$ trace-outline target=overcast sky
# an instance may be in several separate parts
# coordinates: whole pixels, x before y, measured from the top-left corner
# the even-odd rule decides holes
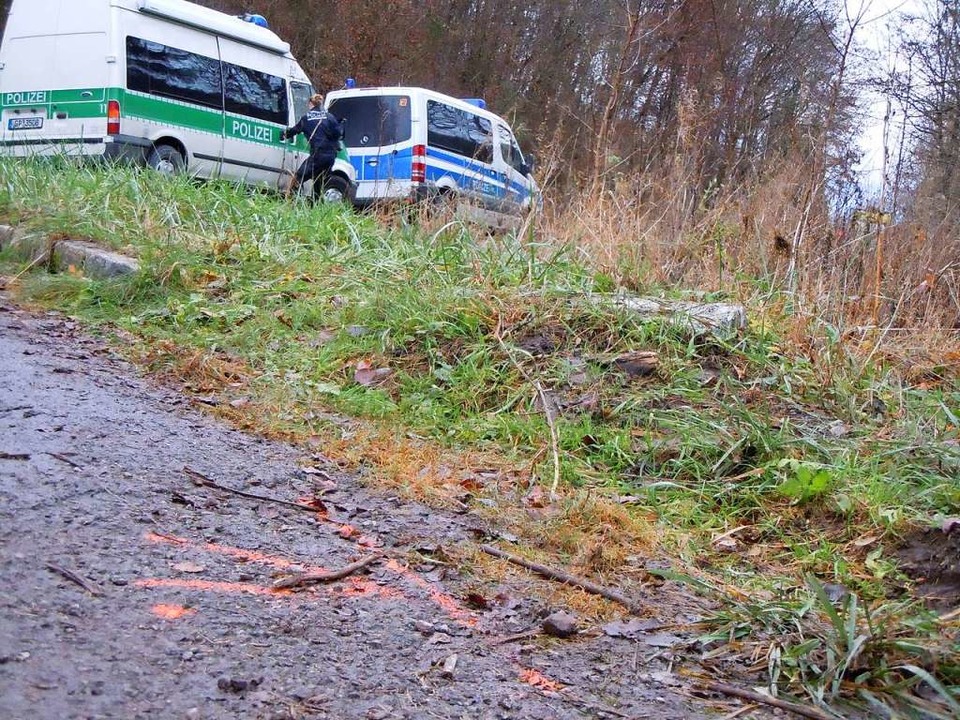
[[[880,60],[873,69],[879,74],[892,67],[897,59],[890,53],[893,46],[890,27],[896,27],[900,15],[904,13],[918,14],[923,6],[923,0],[847,0],[848,13],[853,18],[862,7],[866,12],[860,27],[859,43],[868,50],[876,52]],[[883,161],[883,120],[886,108],[884,99],[876,96],[867,107],[861,143],[864,154],[860,167],[866,187],[879,192]],[[890,145],[895,145],[899,126],[895,117],[890,129]]]

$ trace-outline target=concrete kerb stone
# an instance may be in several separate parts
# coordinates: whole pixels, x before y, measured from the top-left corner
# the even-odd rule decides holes
[[[742,305],[730,303],[701,303],[689,301],[676,301],[635,297],[622,293],[613,296],[593,297],[595,302],[620,308],[635,313],[643,318],[663,317],[684,331],[696,336],[710,334],[722,339],[730,339],[739,335],[747,326],[747,311]]]
[[[139,271],[139,264],[137,260],[112,251],[106,250],[90,242],[77,240],[62,240],[55,244],[53,252],[53,265],[56,271],[71,266],[83,269],[84,274],[91,277],[108,278],[135,273]]]
[[[137,260],[103,248],[89,241],[70,239],[55,240],[42,233],[31,232],[5,225],[0,225],[0,250],[9,250],[33,264],[48,263],[51,271],[57,272],[73,266],[89,277],[108,278],[139,272],[139,264]]]

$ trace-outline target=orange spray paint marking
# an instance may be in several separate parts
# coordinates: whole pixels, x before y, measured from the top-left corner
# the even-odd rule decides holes
[[[246,549],[211,543],[198,544],[184,538],[150,532],[144,536],[148,542],[159,544],[168,544],[183,547],[192,547],[212,553],[229,557],[239,562],[249,562],[265,564],[277,569],[286,570],[293,568],[301,569],[305,572],[326,572],[328,569],[318,566],[307,566],[276,555],[269,555]]]
[[[293,594],[290,590],[281,590],[249,583],[240,583],[186,579],[171,579],[151,578],[134,581],[136,586],[147,588],[167,588],[238,594],[247,594],[263,596],[288,596]]]
[[[317,513],[317,519],[323,521],[329,520],[329,511],[324,503],[319,498],[311,497],[301,497],[296,499],[296,503],[305,507],[315,510]]]
[[[535,669],[520,667],[519,679],[523,682],[532,686],[545,693],[558,693],[564,689],[563,685],[555,681],[551,680]]]
[[[475,615],[463,607],[456,599],[438,589],[432,584],[392,558],[387,562],[386,567],[426,592],[432,601],[444,611],[451,618],[469,627],[476,626],[478,621]]]
[[[396,600],[402,600],[405,596],[398,590],[380,585],[372,581],[361,578],[349,578],[346,584],[338,588],[331,588],[331,591],[346,597],[378,597],[383,599]]]
[[[151,607],[151,612],[158,617],[167,620],[175,620],[192,615],[196,614],[196,610],[181,605],[169,604],[156,604]]]
[[[337,532],[341,538],[347,539],[351,539],[357,537],[361,533],[353,526],[348,524],[344,524],[339,526]]]
[[[192,543],[185,539],[159,533],[148,531],[145,535],[145,539],[149,542],[156,544],[189,545]]]

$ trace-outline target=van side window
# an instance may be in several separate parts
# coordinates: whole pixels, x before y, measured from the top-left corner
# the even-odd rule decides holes
[[[427,104],[428,114],[428,144],[461,155],[477,159],[488,163],[492,162],[492,125],[487,119],[469,112],[430,99]]]
[[[225,86],[225,108],[227,112],[235,113],[269,122],[286,125],[288,121],[288,103],[286,89],[282,78],[229,63],[223,63]]]
[[[132,90],[218,109],[222,109],[222,88],[220,64],[219,60],[157,43],[129,36],[126,40],[127,87]]]

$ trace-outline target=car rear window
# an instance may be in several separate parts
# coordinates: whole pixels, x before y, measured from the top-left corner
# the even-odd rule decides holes
[[[411,123],[411,106],[410,97],[406,95],[390,95],[384,96],[346,97],[335,99],[327,110],[344,121],[344,140],[347,147],[356,148],[391,145],[409,140],[412,134]]]

